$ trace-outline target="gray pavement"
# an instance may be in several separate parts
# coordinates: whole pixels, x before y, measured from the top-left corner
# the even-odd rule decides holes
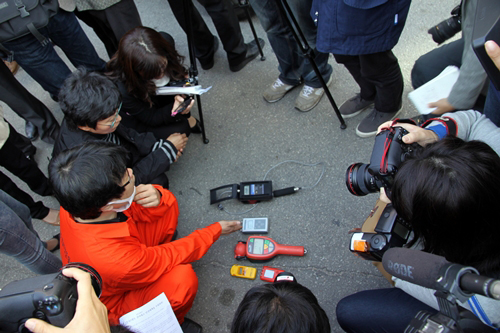
[[[333,332],[342,332],[335,319],[335,306],[342,297],[369,288],[388,287],[388,283],[370,263],[354,256],[348,251],[349,230],[361,225],[375,202],[377,196],[355,197],[347,191],[344,180],[346,168],[352,163],[359,162],[368,163],[373,145],[373,138],[361,139],[355,135],[355,129],[363,114],[346,120],[348,128],[343,131],[326,97],[311,112],[303,113],[294,109],[294,101],[300,90],[295,89],[277,103],[269,104],[262,99],[262,92],[278,77],[277,62],[268,43],[264,50],[267,59],[261,62],[258,57],[238,73],[231,73],[222,47],[216,54],[215,65],[210,71],[200,70],[200,83],[204,86],[213,86],[212,90],[201,98],[209,143],[204,145],[199,135],[192,135],[184,154],[168,173],[172,191],[179,201],[180,213],[178,229],[181,237],[196,229],[217,221],[247,217],[268,217],[270,222],[270,236],[279,243],[305,246],[309,253],[303,257],[278,257],[265,265],[286,269],[293,273],[299,281],[313,291],[330,318]],[[199,292],[188,317],[203,325],[205,332],[228,332],[234,311],[248,289],[263,282],[231,277],[228,270],[235,263],[260,268],[264,265],[236,261],[233,257],[233,250],[238,240],[245,240],[247,236],[236,233],[220,238],[203,258],[192,264],[199,277]],[[209,190],[222,185],[262,179],[267,170],[276,164],[286,160],[297,160],[305,163],[326,162],[328,166],[321,181],[315,188],[260,204],[249,213],[242,215],[229,215],[209,203]],[[450,0],[440,1],[421,0],[413,2],[405,29],[394,52],[399,59],[405,80],[405,91],[402,117],[414,116],[416,112],[407,99],[407,93],[411,91],[410,72],[414,62],[419,56],[434,48],[435,44],[427,33],[429,27],[449,17],[449,12],[459,2]],[[165,0],[136,0],[144,25],[169,32],[175,38],[178,51],[187,56],[187,42],[184,34],[177,24]],[[321,167],[305,167],[294,164],[285,164],[272,171],[268,177],[277,189],[292,186],[312,186],[321,172]],[[329,88],[338,105],[358,91],[356,84],[345,68],[338,66],[332,57],[330,61],[334,69],[334,80]],[[0,260],[0,287],[13,280],[33,276],[31,272],[11,258],[1,255]],[[21,70],[16,76],[26,87],[52,110],[58,120],[63,118],[59,107],[40,86]],[[34,143],[38,149],[36,159],[45,173],[52,147],[39,140]],[[50,226],[40,221],[34,221],[35,226],[44,240],[59,232],[58,228]],[[6,117],[20,133],[24,133],[24,121],[5,106]],[[93,32],[82,24],[102,58],[108,60],[104,48]],[[250,207],[235,201],[227,201],[223,204],[229,212],[242,212]],[[51,207],[59,207],[54,198],[40,198],[14,177],[19,186]],[[240,23],[246,40],[250,41],[252,37],[248,21]],[[268,41],[256,17],[253,21],[258,35]],[[204,10],[200,9],[209,27],[215,33],[212,22]]]

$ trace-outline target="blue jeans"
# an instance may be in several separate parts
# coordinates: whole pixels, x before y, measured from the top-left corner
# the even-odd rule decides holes
[[[337,321],[344,331],[350,333],[391,333],[403,333],[410,322],[419,311],[424,310],[435,314],[437,311],[409,295],[400,289],[396,288],[388,288],[386,289],[366,290],[343,298],[337,305],[336,311]]]
[[[17,201],[1,190],[0,191],[0,252],[13,257],[32,271],[38,274],[48,274],[58,272],[62,265],[61,260],[45,248],[46,244],[41,241],[32,224],[29,209],[24,205]]]
[[[304,56],[285,20],[280,14],[279,8],[275,0],[250,0],[251,5],[258,17],[262,26],[266,32],[267,36],[279,63],[280,80],[286,84],[291,85],[296,85],[300,83],[302,78],[305,84],[314,88],[320,88],[321,84],[315,73],[311,64],[308,59]],[[323,78],[327,83],[332,73],[333,69],[328,63],[329,54],[320,52],[316,50],[316,27],[309,13],[312,5],[312,0],[288,0],[288,3],[311,49],[314,49],[314,59]]]
[[[486,98],[486,100],[483,112],[487,118],[488,118],[500,128],[500,91],[496,90],[495,86],[490,81],[489,89]]]
[[[53,98],[57,98],[61,86],[64,81],[71,73],[70,69],[57,54],[51,42],[44,46],[38,41],[34,35],[29,34],[8,42],[2,43],[7,49],[14,52],[14,58],[24,70],[46,90],[50,93]],[[52,17],[46,27],[39,29],[39,32],[52,41],[56,45],[60,47],[75,67],[83,66],[89,70],[105,70],[105,63],[97,54],[93,46],[79,24],[74,14],[59,9],[58,13]]]

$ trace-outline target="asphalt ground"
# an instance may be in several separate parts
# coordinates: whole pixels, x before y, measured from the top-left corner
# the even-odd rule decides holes
[[[279,243],[304,246],[308,253],[303,257],[278,256],[266,265],[291,271],[301,283],[311,289],[329,316],[333,332],[342,332],[335,319],[335,307],[340,298],[364,289],[388,287],[388,283],[370,263],[354,256],[348,249],[350,229],[361,226],[376,201],[376,194],[356,198],[347,191],[345,183],[345,170],[351,164],[357,162],[369,163],[374,138],[363,139],[356,136],[355,129],[365,113],[346,120],[347,128],[343,131],[331,105],[325,97],[312,111],[305,113],[294,110],[294,102],[301,88],[294,89],[279,102],[270,104],[263,100],[262,93],[278,76],[278,63],[257,18],[253,20],[258,36],[266,40],[265,61],[253,60],[241,72],[233,73],[229,69],[225,53],[221,46],[215,56],[215,66],[209,71],[200,70],[199,77],[200,85],[214,87],[202,97],[202,101],[208,144],[203,143],[200,135],[192,135],[183,155],[168,173],[171,189],[178,199],[180,210],[178,231],[181,238],[192,231],[220,220],[241,219],[245,217],[269,217],[270,227],[269,236]],[[248,289],[264,282],[231,277],[229,273],[232,264],[242,264],[258,268],[259,275],[263,265],[233,259],[233,248],[239,240],[246,240],[247,236],[239,232],[220,238],[203,258],[192,264],[199,278],[199,290],[189,317],[202,325],[205,332],[228,332],[234,311]],[[325,162],[324,176],[316,187],[259,204],[250,212],[240,215],[232,214],[246,210],[251,207],[233,200],[222,203],[229,214],[209,204],[209,190],[219,186],[247,181],[262,180],[267,170],[286,159],[308,163]],[[399,60],[405,81],[402,118],[417,114],[406,95],[411,91],[410,72],[416,58],[437,46],[426,32],[429,27],[449,17],[450,10],[459,2],[448,0],[442,1],[421,0],[413,2],[405,28],[398,44],[393,51]],[[136,0],[144,24],[158,30],[166,31],[176,39],[177,51],[188,56],[186,36],[176,22],[166,0]],[[276,189],[292,186],[308,187],[313,185],[321,174],[322,166],[307,167],[292,163],[285,163],[269,173],[268,178]],[[329,89],[338,105],[360,90],[345,68],[336,64],[332,56],[330,62],[334,69],[334,79]],[[0,260],[0,287],[13,280],[35,275],[9,256],[1,255]],[[60,122],[63,115],[57,103],[53,102],[46,92],[22,70],[15,76],[29,90],[49,107]],[[45,174],[52,146],[38,139],[34,144],[38,149],[36,159]],[[58,229],[35,219],[34,224],[42,239],[47,239],[58,233]],[[8,108],[4,106],[6,117],[20,133],[24,133],[24,121]],[[19,186],[50,207],[57,208],[59,203],[53,198],[45,198],[31,192],[24,183],[13,177]],[[94,33],[81,23],[102,58],[107,60],[105,49]],[[248,21],[241,21],[241,28],[247,42],[253,39]],[[212,32],[217,32],[205,10],[198,6]]]

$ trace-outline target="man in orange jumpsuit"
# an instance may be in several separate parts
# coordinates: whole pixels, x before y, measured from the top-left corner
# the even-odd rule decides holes
[[[135,185],[132,169],[126,167],[126,151],[122,147],[106,142],[89,142],[62,153],[52,160],[49,167],[50,178],[55,194],[61,205],[61,254],[64,265],[70,262],[83,262],[95,268],[103,278],[103,289],[101,299],[108,309],[111,323],[117,323],[121,316],[145,304],[164,291],[180,323],[184,322],[184,317],[191,307],[197,291],[198,283],[196,275],[190,263],[201,258],[221,234],[228,234],[241,228],[240,221],[221,221],[195,231],[187,237],[171,241],[177,226],[179,212],[176,199],[172,193],[158,185]]]

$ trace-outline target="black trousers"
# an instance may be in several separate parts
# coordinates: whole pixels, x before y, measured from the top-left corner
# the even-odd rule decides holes
[[[459,68],[461,67],[464,44],[463,38],[443,45],[425,54],[418,58],[413,67],[411,73],[411,79],[413,88],[416,89],[437,76],[447,67],[451,65],[455,66]]]
[[[34,124],[37,128],[43,141],[53,144],[57,138],[59,131],[59,124],[48,108],[34,96],[17,80],[4,63],[0,60],[0,100],[4,102],[16,113],[25,120]]]
[[[141,19],[136,6],[133,0],[123,0],[103,10],[93,10],[81,11],[75,10],[75,15],[94,30],[96,34],[103,43],[110,58],[116,53],[121,37],[130,30],[138,26],[142,26]]]
[[[227,54],[228,61],[230,65],[237,65],[245,58],[246,52],[246,48],[236,13],[230,0],[199,0],[199,3],[206,9],[212,20],[216,28],[221,41]],[[205,59],[213,55],[214,47],[214,37],[208,28],[202,17],[190,0],[189,3],[191,10],[192,33],[195,50],[195,56],[199,59]],[[174,0],[168,0],[173,13],[182,29],[187,33],[187,22],[184,11],[184,1]]]
[[[391,50],[372,54],[354,56],[346,55],[338,55],[334,54],[336,61],[346,67],[360,87],[361,93],[361,98],[368,100],[374,100],[375,107],[377,111],[390,113],[398,111],[401,107],[404,84],[402,74],[397,59]]]
[[[26,143],[24,139],[15,131],[13,127],[9,125],[10,129],[9,137],[3,146],[0,150],[0,165],[2,166],[25,182],[33,192],[43,196],[51,195],[52,191],[47,178],[38,167],[36,163],[26,157],[22,150],[17,147]],[[28,207],[33,218],[42,219],[49,213],[49,208],[45,207],[41,201],[35,202],[31,196],[17,187],[13,181],[4,174],[0,172],[0,185],[1,189]]]

